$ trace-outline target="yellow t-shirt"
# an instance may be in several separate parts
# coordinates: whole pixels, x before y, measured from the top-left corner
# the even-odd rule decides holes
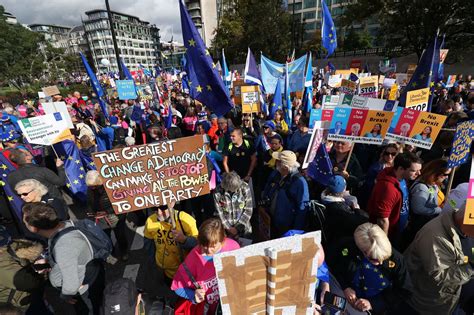
[[[157,215],[156,213],[148,217],[145,225],[144,234],[146,238],[154,240],[156,249],[155,258],[156,264],[165,271],[165,274],[168,278],[172,279],[178,268],[181,263],[180,255],[180,251],[171,231],[172,227],[171,223],[158,221]],[[195,219],[190,215],[183,211],[175,211],[176,230],[182,230],[178,219],[178,215],[184,230],[183,233],[188,237],[193,237],[197,238],[198,232]]]

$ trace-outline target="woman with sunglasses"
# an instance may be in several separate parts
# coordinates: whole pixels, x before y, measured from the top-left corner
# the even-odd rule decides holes
[[[390,143],[382,149],[379,159],[370,166],[367,172],[361,191],[368,193],[360,194],[359,199],[362,209],[365,209],[371,192],[375,184],[375,180],[380,172],[384,169],[388,167],[392,167],[396,156],[400,151],[400,146],[395,143]]]
[[[450,175],[451,171],[446,160],[442,159],[438,159],[426,163],[422,168],[420,177],[414,182],[410,189],[410,210],[411,214],[410,223],[410,229],[413,236],[429,221],[441,213],[444,202],[445,196],[442,190],[443,183]]]

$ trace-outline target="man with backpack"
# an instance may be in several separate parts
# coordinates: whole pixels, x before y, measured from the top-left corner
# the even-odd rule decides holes
[[[104,232],[90,220],[68,221],[61,222],[57,216],[55,209],[50,205],[39,202],[25,204],[23,208],[23,220],[28,230],[48,239],[49,255],[46,261],[50,264],[49,279],[52,286],[60,290],[60,297],[68,303],[72,304],[77,314],[85,314],[94,315],[99,314],[104,286],[104,272],[103,261],[110,255],[112,248],[112,243]]]
[[[299,164],[295,153],[289,150],[285,150],[280,152],[275,152],[271,155],[276,161],[276,170],[270,175],[263,193],[264,200],[268,200],[271,218],[271,230],[272,238],[276,238],[280,237],[289,230],[304,230],[306,226],[307,205],[309,201],[309,194],[308,185],[305,178],[299,172]]]

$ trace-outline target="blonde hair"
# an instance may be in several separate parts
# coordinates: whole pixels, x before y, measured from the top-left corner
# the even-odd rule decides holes
[[[87,186],[96,186],[101,185],[103,184],[102,180],[98,171],[94,170],[91,170],[87,172],[85,181]]]
[[[27,179],[19,182],[15,185],[15,190],[18,191],[18,189],[25,186],[29,187],[33,190],[37,191],[41,197],[47,194],[48,192],[48,188],[36,179]]]
[[[356,228],[354,235],[355,242],[357,246],[365,255],[370,256],[371,259],[375,259],[381,262],[391,257],[392,253],[392,247],[390,241],[385,233],[378,225],[370,223],[364,223]]]
[[[198,237],[198,241],[199,245],[204,246],[211,246],[217,244],[215,243],[223,242],[225,237],[225,230],[222,223],[220,219],[216,218],[212,218],[203,222],[199,229]]]

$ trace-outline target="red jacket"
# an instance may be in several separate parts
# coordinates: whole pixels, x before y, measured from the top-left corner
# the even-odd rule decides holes
[[[400,215],[400,211],[403,203],[403,195],[400,186],[399,180],[396,178],[393,167],[389,168],[386,168],[380,172],[377,177],[377,181],[372,191],[367,207],[370,222],[377,223],[377,219],[382,218],[389,218],[389,236],[393,235],[396,230]]]

